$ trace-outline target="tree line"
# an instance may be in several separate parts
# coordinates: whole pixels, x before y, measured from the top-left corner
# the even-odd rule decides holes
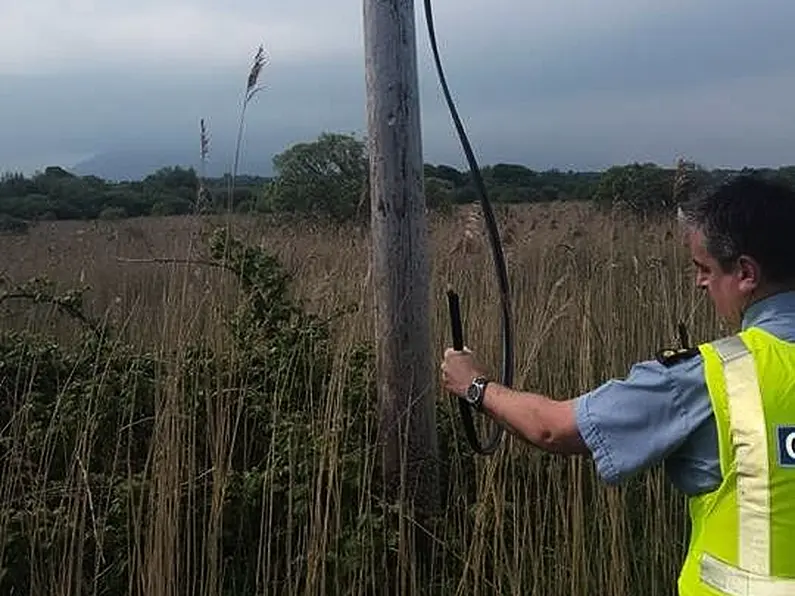
[[[352,135],[324,132],[314,141],[297,143],[273,157],[274,175],[270,177],[238,176],[233,186],[229,175],[218,178],[201,178],[193,167],[163,167],[139,181],[107,181],[95,176],[78,176],[57,165],[28,177],[16,172],[0,176],[0,230],[11,231],[25,228],[31,221],[65,219],[113,219],[130,217],[217,213],[231,209],[238,212],[315,214],[341,220],[369,216],[369,190],[366,142]],[[683,162],[677,167],[665,167],[651,163],[635,163],[615,166],[603,171],[537,171],[520,164],[499,163],[482,167],[481,172],[491,201],[497,203],[526,203],[591,200],[604,207],[622,205],[635,212],[647,214],[667,210],[689,189],[719,183],[734,175],[751,173],[795,185],[795,166],[776,168],[706,169],[696,164]],[[429,209],[442,210],[478,200],[470,172],[447,165],[426,164],[424,168],[426,201]]]

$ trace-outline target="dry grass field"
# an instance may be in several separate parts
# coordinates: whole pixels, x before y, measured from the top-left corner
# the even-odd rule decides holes
[[[0,592],[8,594],[381,594],[385,562],[396,556],[404,593],[656,596],[672,594],[685,545],[686,509],[659,469],[615,489],[599,485],[588,459],[551,457],[511,437],[493,458],[474,458],[467,452],[454,402],[439,395],[438,430],[444,437],[445,518],[433,531],[433,585],[418,586],[408,538],[416,529],[408,519],[394,530],[385,526],[372,485],[379,454],[368,446],[370,414],[350,396],[372,394],[372,375],[360,378],[352,347],[373,340],[366,229],[298,221],[235,219],[232,226],[241,239],[275,254],[293,277],[292,288],[308,312],[329,318],[341,307],[351,307],[332,320],[332,372],[320,391],[300,388],[293,378],[301,372],[284,368],[264,407],[270,435],[255,435],[256,423],[243,414],[254,376],[195,374],[189,382],[176,382],[190,343],[202,338],[224,353],[237,354],[220,320],[240,301],[240,290],[222,269],[173,261],[207,259],[202,233],[214,224],[208,219],[181,217],[137,220],[39,223],[25,236],[0,236],[0,273],[13,283],[44,274],[65,289],[86,283],[85,312],[111,326],[136,351],[160,354],[155,373],[154,401],[144,445],[132,409],[104,419],[98,405],[87,404],[78,417],[72,443],[53,430],[68,412],[55,401],[42,434],[31,435],[25,421],[39,391],[21,375],[0,380],[4,427],[0,428],[0,501],[25,503],[0,510]],[[632,363],[677,342],[677,322],[685,320],[693,343],[722,332],[705,297],[693,287],[689,258],[674,222],[655,223],[598,213],[588,204],[549,204],[498,209],[498,220],[505,240],[513,297],[517,354],[515,385],[568,399],[612,377],[625,377]],[[431,216],[433,358],[450,344],[445,289],[449,283],[461,294],[466,340],[497,373],[500,354],[498,294],[487,243],[458,245],[467,215]],[[9,300],[0,305],[0,324],[5,329],[51,331],[64,346],[77,341],[75,324],[49,306]],[[298,401],[307,416],[283,429]],[[44,493],[61,474],[56,505]],[[111,391],[127,394],[133,381],[121,381]],[[68,380],[60,379],[55,393],[66,396]],[[104,378],[105,362],[96,362],[97,378]],[[40,513],[46,502],[53,519]],[[113,460],[106,466],[99,450]]]

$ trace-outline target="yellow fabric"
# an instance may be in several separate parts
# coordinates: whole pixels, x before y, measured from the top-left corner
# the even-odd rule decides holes
[[[758,328],[750,328],[734,338],[699,346],[704,362],[706,380],[717,424],[722,483],[715,491],[690,499],[689,508],[692,525],[690,547],[679,580],[680,596],[764,596],[795,595],[795,467],[788,467],[781,455],[788,428],[795,428],[795,344],[785,342]],[[725,361],[720,354],[733,352],[735,354]],[[738,352],[738,347],[747,349],[745,356]]]

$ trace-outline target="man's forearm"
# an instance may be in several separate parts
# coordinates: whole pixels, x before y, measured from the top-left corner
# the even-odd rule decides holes
[[[557,401],[539,394],[516,391],[491,381],[486,388],[483,403],[484,412],[507,427],[516,435],[546,451],[565,454],[588,454],[589,450],[579,434],[572,401]]]

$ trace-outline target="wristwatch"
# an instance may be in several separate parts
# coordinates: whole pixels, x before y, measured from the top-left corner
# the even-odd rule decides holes
[[[482,409],[482,403],[484,398],[486,385],[490,382],[486,377],[479,376],[474,379],[468,388],[465,399],[474,409],[478,411]]]

